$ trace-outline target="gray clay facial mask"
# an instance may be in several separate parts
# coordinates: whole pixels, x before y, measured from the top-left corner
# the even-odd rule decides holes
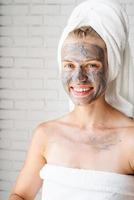
[[[104,49],[96,44],[91,44],[87,42],[76,42],[74,43],[66,43],[62,48],[61,54],[62,64],[62,68],[61,77],[64,88],[74,103],[78,105],[81,105],[90,103],[95,100],[99,97],[103,95],[105,91],[107,82],[107,62],[106,53]],[[74,86],[78,87],[81,85],[88,87],[88,86],[93,90],[86,94],[88,95],[82,97],[82,95],[80,98],[74,95]]]

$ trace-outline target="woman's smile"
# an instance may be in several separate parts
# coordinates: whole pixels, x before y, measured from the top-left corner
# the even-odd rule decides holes
[[[94,88],[93,87],[89,87],[88,85],[88,87],[84,87],[80,85],[77,87],[71,87],[70,90],[72,94],[75,98],[82,98],[87,96],[91,94],[92,93]]]

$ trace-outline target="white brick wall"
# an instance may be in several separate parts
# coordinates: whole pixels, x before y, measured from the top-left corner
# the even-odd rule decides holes
[[[68,101],[67,96],[63,89],[58,77],[57,50],[57,46],[61,31],[66,21],[74,6],[83,0],[4,0],[0,0],[0,78],[0,95],[1,99],[0,104],[0,129],[1,127],[0,137],[0,200],[6,200],[11,189],[24,161],[27,149],[34,127],[40,122],[55,118],[68,111]],[[134,42],[134,0],[121,0],[122,4],[127,11],[129,15],[131,27],[130,28],[130,34],[131,42]],[[36,199],[40,199],[40,191]]]

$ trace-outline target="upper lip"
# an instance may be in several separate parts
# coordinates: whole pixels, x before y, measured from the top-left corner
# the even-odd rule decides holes
[[[79,84],[81,85],[72,85],[70,86],[77,89],[84,88],[93,88],[93,86],[89,85],[85,85]]]

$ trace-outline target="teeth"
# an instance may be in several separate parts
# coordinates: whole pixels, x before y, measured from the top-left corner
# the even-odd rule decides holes
[[[79,92],[83,92],[88,91],[92,88],[74,88],[74,91]]]

